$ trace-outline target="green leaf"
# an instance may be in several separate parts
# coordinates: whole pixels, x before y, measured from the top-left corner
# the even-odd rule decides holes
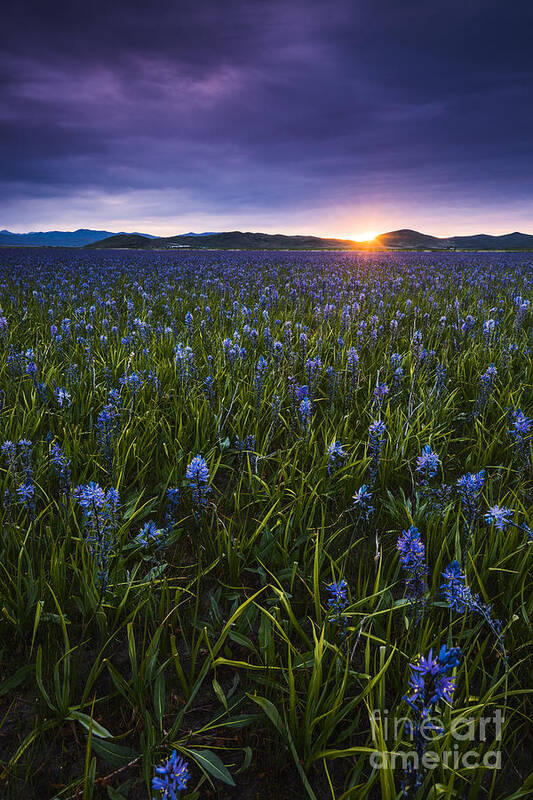
[[[30,651],[30,656],[33,651],[34,642],[40,619],[44,605],[44,600],[39,600],[36,607],[36,611],[34,620],[34,624],[31,644]]]
[[[154,709],[156,718],[160,729],[162,728],[163,720],[163,716],[165,708],[165,676],[163,671],[161,671],[156,678],[154,685]]]
[[[69,720],[77,721],[88,731],[92,728],[92,735],[101,738],[113,738],[113,735],[105,728],[85,713],[77,711],[72,711],[67,718]]]
[[[228,703],[221,686],[218,681],[214,678],[212,682],[213,688],[216,695],[219,700],[226,710],[228,712]]]
[[[9,692],[24,681],[28,674],[32,672],[34,668],[32,664],[26,664],[18,669],[12,676],[0,684],[0,697]]]
[[[217,779],[230,786],[235,786],[235,783],[231,775],[219,757],[210,750],[205,749],[199,750],[187,748],[187,751],[201,768],[203,770],[207,772]]]
[[[142,582],[145,583],[150,583],[160,577],[164,572],[168,565],[166,561],[151,568],[149,572],[146,575]]]
[[[248,769],[252,761],[253,755],[253,751],[251,747],[247,746],[244,749],[245,757],[242,764],[237,771],[237,775],[241,773]]]
[[[36,668],[36,681],[41,694],[48,706],[52,711],[56,710],[50,699],[49,695],[44,686],[42,675],[42,647],[40,644],[37,651],[35,670]]]
[[[93,737],[91,744],[94,752],[112,766],[120,767],[133,761],[139,757],[139,753],[131,748],[118,744],[108,739],[99,739]]]
[[[266,698],[255,696],[250,696],[252,700],[260,706],[279,732],[284,736],[286,735],[286,730],[280,715],[278,711],[271,701],[267,700]]]

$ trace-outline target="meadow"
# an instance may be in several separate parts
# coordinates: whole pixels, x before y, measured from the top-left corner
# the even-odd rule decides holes
[[[5,248],[0,251],[0,493],[0,798],[165,798],[332,798],[486,798],[516,800],[532,796],[532,510],[533,256],[526,253],[425,253],[151,252]]]

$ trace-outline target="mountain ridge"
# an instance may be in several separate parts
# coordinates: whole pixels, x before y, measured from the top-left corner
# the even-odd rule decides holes
[[[123,232],[116,234],[112,232],[104,230],[96,230],[84,228],[80,228],[74,231],[61,231],[57,230],[49,231],[34,231],[23,233],[14,233],[6,229],[0,230],[0,245],[45,246],[64,246],[81,247],[110,237],[114,235],[130,235]],[[158,238],[148,234],[139,234],[135,233],[134,235],[141,235],[147,239]]]
[[[16,234],[4,229],[0,231],[0,246],[46,246],[67,247],[157,249],[187,249],[296,250],[404,250],[409,249],[456,250],[533,250],[533,235],[516,231],[504,235],[478,234],[466,236],[438,237],[410,229],[401,229],[380,234],[374,240],[368,241],[301,235],[270,234],[247,231],[233,231],[196,233],[192,232],[166,237],[161,237],[137,232],[129,233],[122,232],[118,233],[81,228],[74,231],[47,231]]]
[[[296,250],[396,250],[419,249],[444,250],[506,250],[533,249],[533,235],[516,232],[499,236],[484,234],[469,236],[440,238],[409,229],[401,229],[377,235],[374,240],[362,242],[353,240],[319,237],[308,235],[297,235],[269,234],[254,232],[231,231],[204,235],[200,237],[187,234],[149,239],[138,235],[134,245],[128,242],[128,238],[117,235],[87,246],[94,248],[123,247],[133,246],[144,249],[200,249],[204,249],[281,250],[285,249]]]

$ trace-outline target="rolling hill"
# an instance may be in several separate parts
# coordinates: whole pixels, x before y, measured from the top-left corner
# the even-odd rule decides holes
[[[109,238],[115,235],[122,235],[126,236],[131,234],[114,234],[109,231],[85,229],[80,229],[73,231],[53,231],[20,233],[13,233],[5,229],[0,231],[0,245],[17,246],[48,246],[71,247],[81,247],[102,240]],[[148,234],[142,234],[142,236],[148,239],[155,238]]]
[[[389,248],[414,249],[463,249],[482,250],[527,249],[533,248],[533,235],[516,232],[498,236],[483,234],[468,236],[458,236],[443,238],[436,237],[408,229],[404,229],[379,235],[375,240]]]
[[[175,249],[182,248],[201,249],[276,250],[426,250],[533,250],[533,235],[516,232],[498,236],[486,234],[441,238],[410,229],[402,229],[381,234],[369,242],[359,242],[346,239],[326,238],[309,235],[289,235],[234,231],[223,232],[189,233],[166,237],[157,237],[150,234],[136,233],[114,233],[107,231],[87,229],[79,229],[75,231],[53,231],[18,234],[5,230],[0,231],[0,246],[40,246],[147,249]]]
[[[326,249],[349,250],[354,249],[355,244],[352,240],[332,239],[310,236],[290,236],[279,234],[271,234],[234,231],[199,236],[187,234],[154,239],[139,237],[139,242],[137,246],[144,248],[176,248],[181,247],[219,249],[241,249],[280,250],[284,249],[299,250]],[[95,243],[89,247],[128,247],[128,237],[115,236]]]
[[[202,236],[187,234],[151,239],[142,235],[116,235],[88,245],[94,248],[126,248],[130,247],[168,249],[180,248],[205,249],[276,250],[385,250],[393,249],[408,250],[430,249],[435,250],[463,249],[470,250],[492,250],[533,249],[533,235],[514,233],[501,236],[482,235],[440,238],[409,229],[402,229],[378,235],[375,240],[368,242],[359,242],[343,239],[333,239],[302,235],[289,236],[285,235],[234,231],[211,234],[207,233]]]

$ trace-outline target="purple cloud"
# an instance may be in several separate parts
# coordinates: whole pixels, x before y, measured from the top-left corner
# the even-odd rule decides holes
[[[25,3],[7,2],[0,62],[0,107],[1,227],[34,228],[54,216],[56,228],[63,223],[109,226],[104,213],[132,228],[168,226],[167,233],[207,224],[214,229],[243,227],[349,235],[364,227],[424,226],[434,233],[464,232],[464,209],[488,231],[531,226],[533,161],[530,143],[533,112],[527,96],[533,75],[533,60],[527,34],[533,15],[530,4],[435,2],[381,0],[327,4],[319,2],[158,2],[137,8],[130,3]]]

